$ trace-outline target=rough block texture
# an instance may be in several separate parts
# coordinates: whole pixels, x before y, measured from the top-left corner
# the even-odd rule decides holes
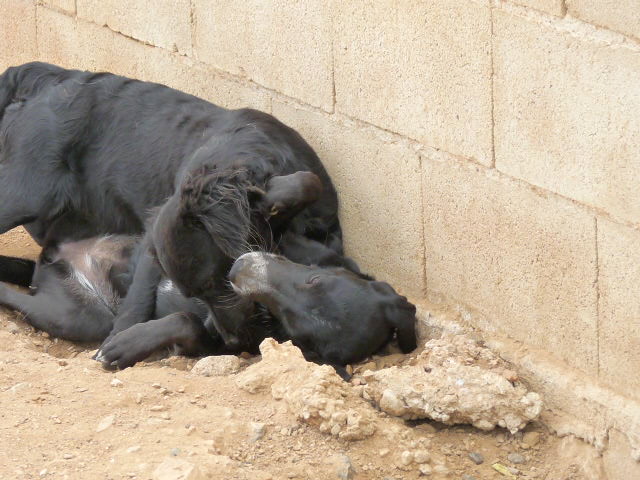
[[[191,23],[190,0],[155,0],[151,3],[146,0],[77,0],[78,17],[89,20],[101,26],[106,25],[111,29],[144,42],[174,51],[186,54],[191,53]]]
[[[590,23],[617,31],[624,34],[640,39],[640,5],[637,0],[566,0],[568,12],[572,15]]]
[[[37,55],[36,44],[36,8],[34,2],[30,0],[19,0],[3,3],[0,9],[0,73],[4,71],[7,67],[35,60]]]
[[[46,9],[40,9],[38,17],[39,25],[39,49],[41,59],[62,65],[69,68],[77,68],[98,71],[103,70],[143,80],[157,82],[191,93],[228,108],[235,108],[248,106],[270,111],[270,97],[266,93],[230,80],[185,57],[172,54],[164,50],[145,45],[117,34],[107,29],[82,20],[77,21],[59,13]],[[120,53],[127,52],[126,56]]]
[[[640,295],[637,288],[640,283],[640,231],[622,226],[603,220],[598,220],[598,227],[600,308],[600,377],[608,384],[633,397],[637,397],[640,390]]]
[[[424,166],[426,270],[428,290],[450,300],[461,301],[485,314],[491,323],[515,339],[546,349],[582,371],[595,374],[597,369],[595,223],[593,217],[563,200],[537,194],[529,187],[507,179],[492,171],[424,158]]]
[[[620,218],[635,222],[640,222],[640,197],[637,193],[640,182],[640,115],[640,53],[624,46],[608,48],[600,42],[585,40],[498,10],[494,13],[495,25],[495,135],[496,165],[498,169],[526,181],[607,211]]]
[[[513,3],[524,6],[529,7],[557,16],[563,16],[565,13],[564,0],[511,0]]]
[[[327,2],[294,2],[283,0],[248,0],[240,2],[229,0],[194,0],[196,21],[194,39],[198,59],[233,74],[244,76],[262,85],[327,110],[331,110],[333,98],[331,68],[331,10]]]
[[[63,11],[72,14],[76,14],[76,0],[39,0],[38,4],[46,5]]]
[[[341,222],[343,227],[346,253],[355,259],[364,271],[374,275],[380,280],[388,281],[402,293],[416,299],[424,296],[422,231],[421,226],[420,173],[418,156],[409,148],[399,143],[386,142],[366,130],[334,123],[325,116],[296,109],[274,101],[274,115],[300,132],[316,150],[332,178],[339,193]]]
[[[335,2],[334,36],[336,107],[339,111],[455,154],[473,158],[486,165],[491,165],[491,70],[490,47],[491,18],[488,2],[473,2],[465,0],[444,0],[436,2],[409,0],[402,2],[372,2],[364,0]]]

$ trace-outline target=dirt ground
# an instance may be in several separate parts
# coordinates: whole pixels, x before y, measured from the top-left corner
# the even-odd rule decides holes
[[[214,377],[199,376],[189,372],[195,360],[176,357],[147,362],[119,372],[107,372],[91,359],[94,345],[75,345],[33,330],[16,313],[3,310],[0,316],[0,479],[253,479],[257,480],[278,479],[390,479],[444,478],[470,480],[509,479],[577,480],[584,478],[575,455],[563,455],[564,440],[549,435],[542,425],[534,424],[514,435],[501,429],[486,433],[467,426],[448,427],[432,422],[405,422],[369,407],[379,423],[376,433],[362,440],[349,441],[322,432],[314,425],[300,421],[283,400],[276,400],[269,390],[252,393],[238,387],[237,374]],[[16,230],[0,237],[0,254],[32,257],[38,252],[23,231]],[[483,462],[477,465],[468,454],[479,454]],[[494,463],[503,465],[503,474],[494,469]],[[378,367],[385,363],[384,357],[375,359]]]

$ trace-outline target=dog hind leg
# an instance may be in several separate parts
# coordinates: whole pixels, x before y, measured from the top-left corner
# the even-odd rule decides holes
[[[35,295],[28,295],[15,290],[5,284],[0,283],[0,304],[19,311],[26,315],[25,321],[34,327],[50,334],[51,336],[73,341],[86,342],[103,340],[108,334],[112,326],[112,316],[80,308],[71,300],[59,292],[38,291]]]

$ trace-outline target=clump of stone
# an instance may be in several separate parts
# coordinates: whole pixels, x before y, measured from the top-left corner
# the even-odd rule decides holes
[[[529,391],[504,361],[492,351],[463,335],[454,335],[428,341],[423,351],[410,366],[396,366],[376,371],[366,371],[362,374],[366,383],[362,395],[377,405],[380,409],[388,414],[410,420],[421,419],[431,419],[448,425],[461,424],[470,424],[482,430],[491,430],[498,426],[505,428],[514,433],[523,428],[531,421],[538,417],[542,409],[542,400],[537,393]]]
[[[220,355],[218,356],[211,356],[205,357],[198,361],[193,367],[191,371],[192,374],[206,376],[206,377],[231,375],[237,373],[242,368],[242,361],[237,357],[233,355]]]
[[[265,339],[260,346],[262,360],[248,368],[236,376],[236,384],[241,388],[251,393],[270,391],[273,398],[285,402],[289,410],[300,421],[316,427],[321,431],[346,440],[359,440],[372,435],[376,429],[376,416],[370,405],[363,401],[350,385],[342,380],[331,366],[320,366],[306,361],[300,350],[289,341],[281,344],[272,339]]]

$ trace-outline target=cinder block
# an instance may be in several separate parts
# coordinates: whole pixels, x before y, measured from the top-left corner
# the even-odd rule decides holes
[[[419,159],[415,152],[403,144],[384,141],[370,131],[357,128],[353,126],[334,123],[330,117],[297,109],[279,102],[273,102],[274,115],[300,132],[314,148],[324,163],[338,191],[340,203],[340,215],[343,228],[346,253],[355,259],[364,271],[375,275],[378,279],[387,281],[404,294],[415,300],[424,297],[423,263],[424,257],[422,237]]]
[[[423,161],[425,242],[426,248],[426,278],[429,295],[452,304],[459,303],[483,314],[493,327],[515,339],[551,352],[571,365],[587,373],[595,374],[597,367],[597,318],[595,219],[569,202],[552,196],[543,196],[522,183],[511,180],[493,170],[452,161],[443,161],[424,157]]]
[[[334,36],[336,110],[454,154],[472,158],[485,165],[492,164],[491,117],[491,16],[488,1],[446,0],[431,2],[408,0],[402,2],[352,0],[334,2]]]
[[[110,29],[147,43],[184,54],[191,54],[191,11],[190,0],[155,0],[151,3],[147,0],[77,0],[78,17],[94,22],[100,26],[108,26]]]
[[[637,0],[566,0],[567,8],[570,14],[587,22],[600,26],[640,39],[640,5]]]
[[[565,15],[566,11],[564,4],[564,0],[511,0],[513,3],[527,7],[533,8],[538,10],[544,12],[560,17]]]
[[[606,220],[598,219],[599,282],[600,296],[600,379],[633,398],[640,399],[640,295],[637,288],[640,283],[640,231],[616,224]]]
[[[76,0],[39,0],[38,4],[44,5],[58,9],[67,13],[72,14],[72,15],[76,13]]]
[[[37,19],[38,31],[37,48],[39,60],[59,65],[66,68],[88,69],[89,59],[84,59],[82,54],[83,44],[78,30],[78,23],[74,18],[38,5]]]
[[[0,52],[0,73],[4,71],[7,67],[16,65],[35,60],[37,56],[36,49],[36,10],[35,3],[30,0],[10,0],[12,1],[3,2],[0,8],[0,37],[1,41]]]
[[[143,80],[161,83],[201,97],[227,108],[249,107],[270,111],[270,95],[256,87],[243,85],[213,72],[204,65],[195,62],[189,58],[171,53],[163,49],[145,45],[115,33],[108,29],[82,20],[76,21],[59,13],[46,9],[41,9],[38,16],[39,26],[39,49],[42,60],[59,64],[68,68],[76,68],[94,71],[106,71]]]
[[[194,44],[198,59],[230,73],[243,76],[262,85],[326,110],[331,110],[333,106],[330,2],[313,2],[278,0],[246,0],[241,2],[230,0],[194,0],[195,17]]]
[[[633,222],[640,222],[640,197],[637,193],[640,179],[640,56],[637,51],[621,45],[614,48],[578,35],[556,31],[552,27],[531,21],[497,9],[494,14],[495,24],[495,91],[495,140],[496,168],[510,175],[609,212],[618,217]]]
[[[24,229],[23,227],[16,227],[0,236],[0,255],[13,256],[23,258],[37,259],[41,249]]]

